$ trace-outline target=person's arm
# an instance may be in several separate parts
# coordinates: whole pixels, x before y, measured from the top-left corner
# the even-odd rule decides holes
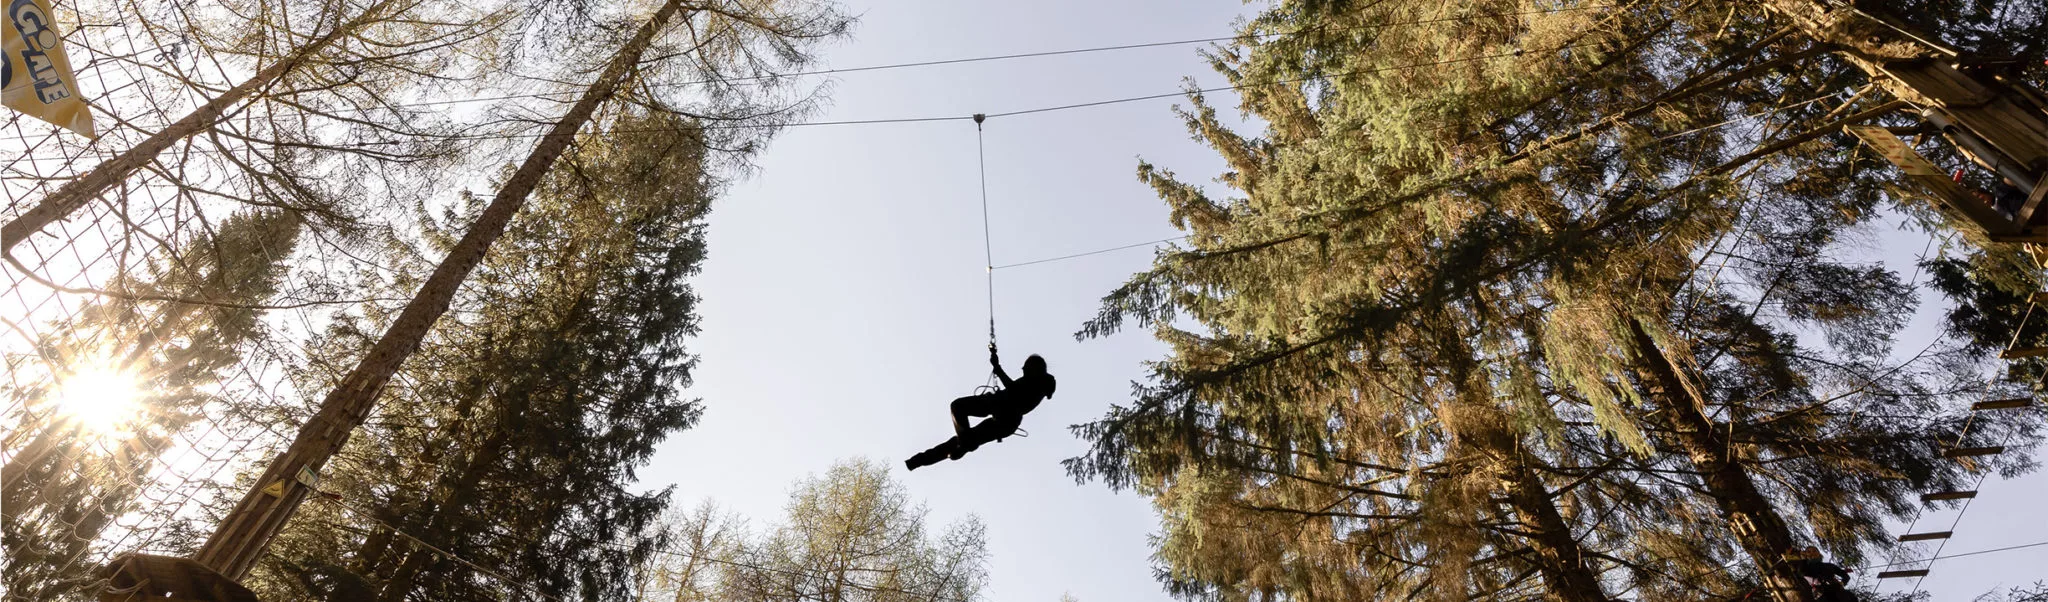
[[[1838,565],[1830,564],[1828,568],[1836,575],[1838,579],[1844,582],[1848,582],[1851,576],[1849,570]]]
[[[1005,389],[1011,388],[1015,383],[1005,372],[1001,364],[997,353],[995,347],[991,345],[990,361],[994,374]]]

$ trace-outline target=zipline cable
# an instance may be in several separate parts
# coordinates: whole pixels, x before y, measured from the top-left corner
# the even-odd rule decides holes
[[[1067,260],[1142,247],[1150,247],[1165,243],[1177,242],[1188,238],[1192,235],[1183,235],[1159,240],[1130,244],[1060,256],[995,266],[991,269],[1007,269]]]
[[[342,501],[339,496],[315,489],[313,498],[331,502],[340,507],[378,524],[397,536],[434,553],[512,586],[530,591],[543,597],[561,602],[562,599],[522,580],[516,579],[434,545],[401,529],[377,516],[374,512]],[[336,526],[345,526],[331,522]]]
[[[1939,555],[1928,558],[1868,565],[1856,567],[1860,570],[1882,568],[1886,568],[1894,566],[1910,565],[1919,563],[1981,555],[2044,546],[2048,546],[2048,540],[2035,542],[1943,556]]]
[[[723,78],[710,78],[670,83],[656,83],[653,87],[672,88],[711,84],[723,84],[797,77],[874,71],[1114,51],[1203,43],[1297,36],[1311,32],[1333,33],[1504,17],[1550,14],[1619,7],[1618,3],[1494,13],[1479,13],[1461,16],[1370,24],[1336,28],[1312,27],[1292,31],[1130,44],[922,61]],[[524,93],[442,100],[390,103],[381,107],[343,108],[336,111],[367,112],[379,108],[394,109],[415,108],[520,99],[564,100],[558,97],[575,93],[573,91]],[[883,122],[951,120],[960,117],[947,117],[916,120],[878,120],[836,123],[841,124]],[[23,136],[6,138],[27,139]]]
[[[996,61],[1118,51],[1219,42],[1300,36],[1311,32],[1334,33],[1518,16],[1541,15],[1621,7],[1621,3],[1610,3],[1509,12],[1477,13],[1460,16],[1366,24],[1343,27],[1306,27],[1292,31],[1125,44],[1006,54],[930,60],[721,78],[715,77],[669,83],[655,83],[652,87],[671,88],[713,84],[726,84],[800,77],[878,71]],[[575,91],[543,92],[393,104],[388,106],[406,108],[484,102],[525,98],[556,100]]]
[[[1263,86],[1303,83],[1336,77],[1373,74],[1464,63],[1523,55],[1522,50],[1511,52],[1480,55],[1429,62],[1366,68],[1336,73],[1318,73],[1303,77],[1216,87],[1183,90],[1178,92],[1138,96],[986,114],[978,114],[981,120],[1069,110],[1226,91],[1234,91]],[[691,127],[627,128],[605,130],[605,134],[648,133],[798,127],[893,124],[975,120],[976,116],[928,116],[918,117],[784,123],[716,123]],[[435,138],[444,141],[481,140],[503,140],[545,137],[543,132],[459,134]],[[403,144],[402,141],[373,140],[331,145],[335,148],[367,149],[374,146]],[[1545,49],[1553,52],[1600,45],[1596,43],[1580,43]],[[216,149],[190,149],[184,154],[230,154]],[[25,155],[16,161],[54,161],[60,158],[38,158]]]
[[[983,124],[987,116],[978,113],[971,116],[976,126],[977,154],[982,220],[984,228],[985,273],[987,282],[989,337],[989,343],[992,353],[996,347],[996,337],[994,303],[992,246],[987,194]]]

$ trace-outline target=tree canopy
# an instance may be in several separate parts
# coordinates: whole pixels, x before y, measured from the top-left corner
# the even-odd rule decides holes
[[[1946,447],[2035,444],[2038,420],[1968,415],[1966,402],[2040,387],[2038,380],[1985,382],[1983,346],[1950,339],[1915,353],[1894,348],[1898,331],[1915,308],[1915,279],[1841,254],[1887,216],[1907,215],[1934,232],[1954,226],[1839,130],[1842,119],[1910,121],[1866,86],[1862,74],[1761,6],[1682,3],[1582,5],[1277,2],[1246,23],[1239,39],[1209,51],[1212,66],[1238,88],[1245,126],[1232,126],[1204,94],[1191,93],[1182,119],[1228,163],[1214,190],[1147,162],[1137,168],[1190,237],[1107,297],[1082,339],[1144,326],[1172,348],[1130,403],[1075,429],[1093,448],[1067,464],[1072,474],[1153,495],[1163,515],[1159,577],[1188,599],[1242,600],[1393,597],[1603,600],[1615,596],[1728,600],[1758,592],[1793,601],[1810,596],[1785,552],[1818,543],[1849,563],[1894,545],[1884,523],[1925,509],[1917,494],[1961,488],[1980,470],[2023,473],[2033,461],[2009,455],[1967,465],[1941,456]],[[1999,53],[2040,53],[2024,24],[2041,22],[2037,9],[1985,6],[2011,20],[1955,22],[1940,30]],[[1981,242],[1964,250],[1979,265],[2003,266],[2005,295],[2040,289],[2042,274],[2015,245]]]

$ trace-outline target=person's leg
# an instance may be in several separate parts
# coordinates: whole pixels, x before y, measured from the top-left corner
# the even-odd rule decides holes
[[[953,401],[951,405],[951,413],[956,434],[963,438],[968,434],[970,426],[968,417],[984,417],[992,415],[995,404],[995,394],[984,394],[959,398]]]
[[[958,443],[949,455],[953,460],[959,458],[983,445],[1008,436],[1016,431],[1021,421],[1021,417],[1009,414],[995,414],[973,426],[955,439]]]

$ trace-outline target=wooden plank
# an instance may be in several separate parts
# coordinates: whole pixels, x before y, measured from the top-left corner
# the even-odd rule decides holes
[[[1901,542],[1908,542],[1947,539],[1953,536],[1953,531],[1944,531],[1942,532],[1931,532],[1901,535],[1898,540]]]
[[[2048,227],[2042,228],[2024,228],[2003,233],[1988,233],[1988,238],[1996,242],[2048,244]],[[2048,212],[2043,212],[2042,217],[2048,217]]]
[[[1897,166],[1905,175],[1920,176],[1947,177],[1948,175],[1886,128],[1881,126],[1861,125],[1847,125],[1845,129],[1860,138],[1882,157]]]
[[[1973,403],[1972,411],[2022,408],[2030,406],[2033,402],[2032,398],[2023,397],[2019,398],[2003,399]]]
[[[2021,359],[2026,358],[2048,356],[2048,347],[2014,347],[2001,352],[2000,359]]]
[[[1948,491],[1946,492],[1940,492],[1924,494],[1921,496],[1922,502],[1941,501],[1947,501],[1969,499],[1976,497],[1977,491]]]
[[[1955,448],[1943,451],[1943,457],[1950,458],[1972,457],[2002,453],[2004,450],[2003,446],[1989,446],[1987,447]]]
[[[2032,241],[2030,235],[2021,227],[1954,181],[1947,174],[1939,175],[1908,175],[1908,178],[1921,183],[1937,201],[1983,229],[1997,241],[2002,237],[2012,237],[2022,242]]]
[[[2015,223],[2023,226],[2029,224],[2043,201],[2044,195],[2048,195],[2048,175],[2044,175],[2035,185],[2030,195],[2021,208],[2017,211],[2013,220]]]
[[[1887,571],[1881,572],[1877,575],[1877,579],[1898,578],[1921,577],[1928,575],[1929,571],[1924,568],[1919,570],[1907,570]]]
[[[2035,292],[2030,297],[2030,302],[2037,304],[2048,304],[2048,292]]]

